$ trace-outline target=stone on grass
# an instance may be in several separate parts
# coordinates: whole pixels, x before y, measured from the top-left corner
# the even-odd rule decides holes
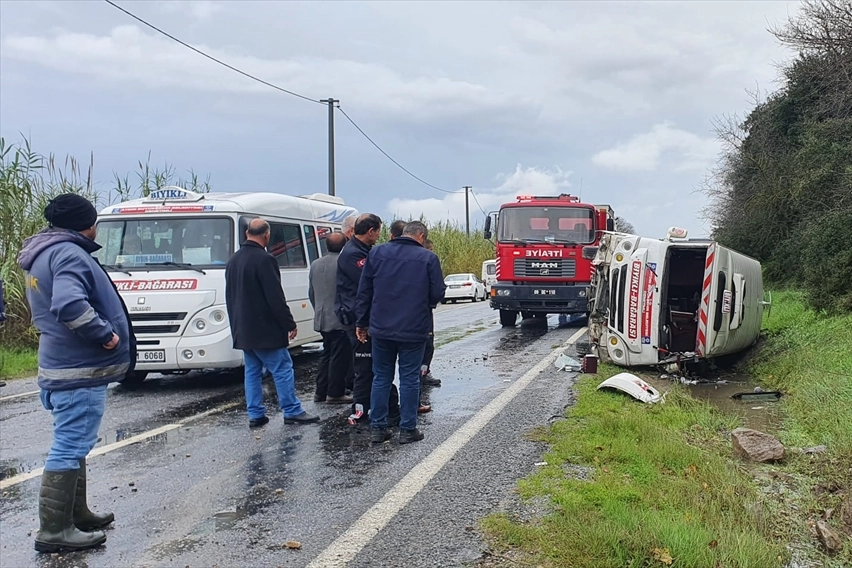
[[[816,522],[816,530],[819,539],[828,552],[836,552],[842,549],[842,543],[840,535],[830,527],[822,519]]]
[[[779,461],[783,459],[785,455],[785,448],[778,439],[771,435],[756,430],[745,428],[738,428],[733,431],[731,435],[733,446],[735,451],[740,457],[761,463]]]

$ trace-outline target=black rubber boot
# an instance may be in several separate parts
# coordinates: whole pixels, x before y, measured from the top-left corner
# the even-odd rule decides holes
[[[86,458],[80,459],[80,467],[77,482],[73,513],[73,520],[74,524],[79,530],[88,532],[104,528],[114,521],[114,513],[97,514],[91,511],[87,505],[87,485]]]
[[[106,541],[106,536],[102,531],[90,532],[83,532],[76,528],[73,522],[73,513],[78,474],[78,470],[44,471],[39,498],[39,509],[40,529],[35,538],[35,550],[50,553],[89,549],[100,545]]]

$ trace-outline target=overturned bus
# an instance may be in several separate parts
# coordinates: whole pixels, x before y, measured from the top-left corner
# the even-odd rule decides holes
[[[590,307],[589,333],[592,345],[597,347],[599,356],[621,366],[640,366],[696,362],[734,353],[749,348],[758,340],[765,305],[761,268],[758,261],[710,240],[686,240],[686,230],[672,227],[664,240],[614,233],[604,234],[598,247],[587,247],[582,251],[585,257],[591,259],[594,272],[589,293]]]

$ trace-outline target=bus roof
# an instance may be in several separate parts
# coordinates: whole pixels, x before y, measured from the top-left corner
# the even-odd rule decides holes
[[[151,193],[148,197],[131,200],[111,205],[101,210],[100,214],[104,216],[121,215],[140,215],[169,213],[182,214],[222,212],[252,214],[260,216],[268,216],[339,223],[348,216],[358,214],[357,210],[346,205],[341,198],[322,194],[296,196],[267,192],[223,193],[196,193],[177,187],[166,187]]]

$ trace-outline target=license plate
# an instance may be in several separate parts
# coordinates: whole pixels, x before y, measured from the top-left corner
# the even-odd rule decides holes
[[[463,286],[459,285],[450,285],[449,288],[454,289],[459,289]]]
[[[144,351],[137,351],[137,362],[166,362],[165,350],[146,350]]]
[[[534,289],[533,291],[533,295],[556,295],[556,290],[554,289]]]

